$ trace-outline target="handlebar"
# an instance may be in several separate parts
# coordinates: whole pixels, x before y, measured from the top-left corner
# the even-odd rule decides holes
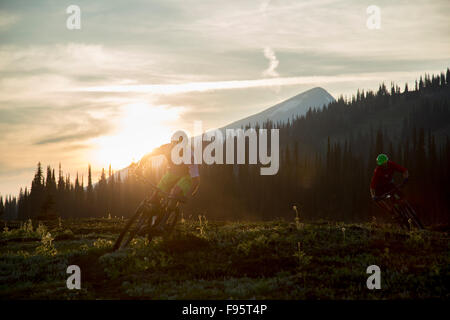
[[[169,193],[163,191],[151,182],[150,183],[149,179],[144,177],[144,176],[136,174],[133,175],[136,177],[144,183],[147,184],[158,192],[158,193],[163,195],[166,199],[170,199],[178,201],[182,203],[184,203],[187,201],[185,196],[174,196]]]
[[[182,203],[185,203],[187,200],[185,196],[174,196],[168,193],[161,190],[157,186],[150,182],[147,182],[150,186],[151,187],[157,191],[157,192],[161,194],[167,199],[177,200],[178,201]]]

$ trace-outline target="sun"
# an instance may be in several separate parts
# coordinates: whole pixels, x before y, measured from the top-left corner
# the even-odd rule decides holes
[[[171,136],[175,130],[173,125],[180,116],[181,108],[171,108],[164,106],[152,106],[146,103],[137,103],[133,104],[122,106],[122,117],[119,121],[116,132],[113,135],[96,138],[94,142],[94,158],[99,166],[104,166],[110,165],[115,169],[121,169],[138,160],[144,155],[162,144],[169,142]]]

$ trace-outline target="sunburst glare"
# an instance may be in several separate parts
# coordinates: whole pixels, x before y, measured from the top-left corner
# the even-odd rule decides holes
[[[113,168],[118,169],[125,167],[134,161],[138,160],[145,154],[149,152],[156,147],[169,141],[171,134],[175,131],[174,126],[174,121],[179,119],[182,108],[171,108],[164,106],[152,106],[147,103],[142,102],[123,106],[122,111],[123,115],[117,126],[115,133],[109,136],[104,136],[94,139],[94,144],[96,145],[94,158],[99,166],[106,166],[110,163]]]

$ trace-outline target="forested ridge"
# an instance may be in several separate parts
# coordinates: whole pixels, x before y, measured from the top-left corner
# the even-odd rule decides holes
[[[383,83],[376,92],[360,90],[348,100],[342,97],[320,110],[309,110],[306,115],[293,119],[287,123],[265,123],[264,128],[280,128],[280,168],[278,174],[273,176],[260,176],[259,165],[202,165],[200,169],[202,182],[198,195],[186,206],[185,214],[205,214],[212,219],[269,219],[293,216],[292,206],[296,204],[304,218],[350,221],[365,221],[378,214],[369,196],[368,189],[377,154],[383,152],[389,155],[390,159],[408,168],[411,177],[405,191],[425,223],[443,223],[449,221],[450,197],[450,69],[444,74],[420,77],[412,89],[391,84],[390,89]],[[133,212],[138,203],[149,191],[146,186],[131,175],[124,178],[104,170],[98,183],[93,183],[90,170],[87,178],[76,176],[74,181],[59,168],[58,172],[49,166],[46,170],[39,164],[30,189],[23,189],[17,198],[9,196],[0,199],[0,213],[7,219],[49,216],[76,217],[101,216],[128,216]],[[153,179],[157,179],[161,174],[155,172]]]

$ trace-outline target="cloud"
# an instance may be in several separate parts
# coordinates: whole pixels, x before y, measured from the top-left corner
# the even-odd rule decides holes
[[[186,106],[180,121],[205,120],[205,127],[217,127],[259,111],[313,86],[323,86],[334,95],[354,93],[357,88],[376,89],[380,82],[413,80],[423,72],[441,71],[448,66],[450,47],[450,2],[443,0],[425,2],[417,0],[379,1],[382,12],[382,30],[375,31],[366,29],[366,4],[359,1],[322,0],[308,1],[289,0],[277,1],[264,0],[252,1],[229,0],[220,2],[191,0],[173,1],[111,0],[108,6],[96,2],[81,0],[82,30],[73,33],[65,28],[64,7],[53,1],[18,1],[2,1],[0,16],[0,153],[5,164],[31,169],[39,159],[44,162],[61,161],[74,170],[90,161],[86,148],[93,138],[107,134],[116,124],[121,106],[138,101],[156,105]],[[0,175],[0,189],[7,185]],[[281,88],[277,94],[267,88]]]
[[[430,2],[414,1],[383,2],[378,4],[382,11],[382,30],[368,30],[366,26],[367,15],[366,10],[368,4],[358,1],[350,1],[344,2],[335,0],[302,1],[290,0],[270,4],[270,10],[265,10],[267,16],[262,17],[259,7],[250,8],[242,1],[232,10],[217,10],[198,20],[190,27],[190,31],[205,34],[213,41],[210,45],[216,45],[222,48],[238,47],[242,49],[253,49],[261,46],[261,42],[281,50],[295,50],[299,52],[303,50],[318,51],[323,53],[352,55],[356,57],[374,57],[416,59],[425,57],[434,58],[447,58],[450,47],[448,28],[450,27],[448,16],[450,12],[450,5],[448,1],[434,1]]]
[[[273,50],[269,47],[265,47],[264,50],[264,55],[269,61],[269,67],[264,71],[263,72],[263,76],[278,77],[279,75],[276,71],[277,66],[278,68],[279,62]]]
[[[102,135],[108,133],[109,130],[104,130],[104,128],[96,128],[92,130],[87,130],[75,133],[68,134],[64,135],[52,135],[48,137],[43,138],[39,140],[34,143],[36,145],[43,145],[48,144],[65,142],[82,141]]]
[[[4,177],[11,177],[16,175],[21,174],[25,172],[28,172],[34,169],[34,167],[16,168],[14,166],[10,166],[6,163],[0,162],[0,175],[2,175]]]
[[[85,80],[91,80],[117,78],[120,73],[120,79],[125,80],[129,77],[133,78],[144,69],[148,73],[154,72],[158,55],[150,55],[143,50],[127,50],[96,44],[74,43],[70,42],[65,44],[20,46],[14,45],[4,45],[0,47],[0,68],[2,75],[7,77],[16,76],[29,77],[43,74],[75,79],[79,77]]]
[[[266,12],[266,11],[269,5],[271,0],[263,0],[260,5],[259,7],[259,11],[263,13],[265,16]]]
[[[316,76],[294,77],[283,77],[259,79],[247,80],[223,81],[198,82],[175,84],[147,84],[125,85],[111,85],[105,86],[83,87],[73,89],[73,91],[88,92],[133,93],[143,93],[165,95],[179,94],[193,92],[201,92],[221,90],[242,89],[262,87],[283,86],[287,86],[303,84],[311,84],[324,85],[328,83],[355,82],[371,80],[384,80],[384,74],[380,73],[361,73],[359,74],[353,74],[330,76]],[[405,74],[403,71],[398,74]]]
[[[0,11],[0,31],[3,31],[8,29],[13,25],[19,20],[19,16],[14,14],[9,13],[4,11]]]

